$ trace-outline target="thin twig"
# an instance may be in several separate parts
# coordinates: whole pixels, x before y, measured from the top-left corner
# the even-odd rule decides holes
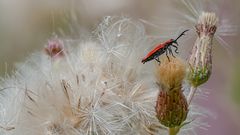
[[[189,106],[196,92],[197,88],[192,86],[191,85],[190,92],[188,95],[187,99]]]

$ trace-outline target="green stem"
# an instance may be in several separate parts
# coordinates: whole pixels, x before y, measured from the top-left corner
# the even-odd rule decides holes
[[[169,135],[176,135],[175,132],[175,128],[169,128]]]
[[[187,99],[189,106],[196,92],[197,88],[193,86],[191,86],[190,90],[190,94],[189,92]]]
[[[180,130],[180,127],[172,127],[174,128],[169,128],[169,135],[177,135]]]
[[[181,126],[177,127],[175,127],[175,131],[176,135],[177,135],[180,130]]]

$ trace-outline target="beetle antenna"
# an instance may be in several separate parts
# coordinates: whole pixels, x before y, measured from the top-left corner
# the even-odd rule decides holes
[[[173,41],[177,42],[177,40],[182,36],[186,34],[184,33],[190,30],[188,29],[184,31]]]

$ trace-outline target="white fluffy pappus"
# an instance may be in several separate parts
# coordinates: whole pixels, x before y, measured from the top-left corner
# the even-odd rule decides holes
[[[142,24],[126,17],[106,17],[94,33],[92,40],[88,41],[71,42],[63,40],[65,53],[63,57],[53,59],[42,52],[33,54],[23,64],[19,64],[15,73],[10,77],[2,79],[0,85],[0,134],[5,135],[83,135],[126,134],[144,134],[164,133],[163,129],[155,116],[155,103],[158,90],[156,87],[154,79],[148,69],[151,66],[142,66],[141,59],[144,54],[143,50],[149,45],[144,32],[144,28]]]

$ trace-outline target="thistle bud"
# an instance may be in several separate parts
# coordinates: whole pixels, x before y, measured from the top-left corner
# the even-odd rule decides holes
[[[189,67],[188,79],[190,83],[193,87],[196,87],[206,82],[209,78],[211,74],[212,68],[212,45],[213,37],[217,27],[216,26],[218,19],[215,14],[216,13],[211,13],[203,12],[199,18],[198,23],[196,26],[196,31],[198,35],[198,37],[193,47],[189,60],[188,60],[190,68]]]
[[[156,77],[160,88],[160,92],[157,100],[156,107],[157,118],[159,119],[160,123],[169,128],[180,126],[185,120],[187,116],[188,110],[188,106],[187,101],[182,91],[182,82],[185,76],[186,70],[186,68],[182,61],[177,58],[171,58],[170,62],[166,59],[161,60],[161,64],[157,68]]]
[[[48,41],[48,43],[46,47],[45,46],[45,50],[46,54],[53,58],[56,57],[60,57],[64,55],[63,42],[63,41],[59,39],[56,37]]]

